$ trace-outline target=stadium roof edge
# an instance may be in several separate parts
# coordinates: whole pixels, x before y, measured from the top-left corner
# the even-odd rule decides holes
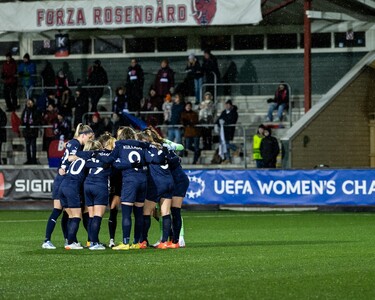
[[[340,92],[349,84],[358,77],[363,69],[367,66],[373,67],[375,60],[375,51],[371,51],[366,55],[342,78],[324,95],[322,97],[318,103],[316,104],[294,124],[286,133],[281,139],[283,141],[289,141],[293,139],[302,129],[307,127],[314,119]]]

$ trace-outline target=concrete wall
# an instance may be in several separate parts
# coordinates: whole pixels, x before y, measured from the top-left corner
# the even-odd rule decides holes
[[[291,141],[292,157],[291,166],[294,168],[311,168],[318,164],[325,164],[331,167],[337,167],[341,168],[350,167],[368,167],[370,164],[369,153],[370,155],[370,142],[368,122],[369,120],[368,116],[370,112],[374,112],[374,107],[375,95],[373,87],[375,86],[375,69],[368,67],[329,104],[320,113],[316,118]]]

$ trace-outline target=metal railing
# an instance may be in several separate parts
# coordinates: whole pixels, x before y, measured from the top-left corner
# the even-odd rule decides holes
[[[263,87],[274,86],[278,87],[281,83],[279,82],[275,83],[204,83],[201,87],[201,93],[203,93],[203,89],[208,86],[214,86],[215,90],[215,94],[217,90],[217,87],[234,86],[244,87],[245,86],[256,86],[260,87],[265,86]],[[292,126],[292,91],[291,86],[287,83],[283,83],[282,84],[287,87],[289,95],[289,105],[288,114],[290,126]],[[217,101],[216,94],[214,100],[216,103]],[[263,95],[256,95],[260,97]]]
[[[67,87],[71,90],[75,90],[79,88],[86,89],[93,89],[100,88],[107,89],[109,92],[109,96],[112,101],[113,97],[113,92],[111,86],[107,85],[102,85],[94,86],[90,85],[87,85],[83,86],[69,86]],[[57,86],[53,86],[55,87],[32,87],[32,90],[43,90],[41,91],[48,90],[57,90]]]

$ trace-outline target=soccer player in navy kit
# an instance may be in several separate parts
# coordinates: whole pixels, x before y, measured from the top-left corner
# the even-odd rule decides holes
[[[68,244],[64,248],[68,250],[75,249],[82,249],[83,247],[77,241],[76,236],[82,216],[81,209],[82,184],[85,178],[85,167],[86,161],[82,159],[78,159],[71,163],[67,171],[64,179],[60,186],[60,190],[59,190],[61,205],[67,209],[69,215],[68,230]],[[77,126],[76,138],[72,140],[76,145],[76,141],[78,141],[80,145],[83,145],[93,137],[93,131],[89,126],[80,124],[82,125]]]
[[[167,161],[167,157],[168,151],[162,149],[163,140],[153,129],[146,129],[144,137],[147,141],[151,143],[148,152],[149,155],[154,158],[154,162],[148,165],[148,180],[147,184],[148,188],[143,213],[144,221],[141,248],[148,248],[148,233],[151,223],[151,214],[156,207],[156,203],[160,203],[160,209],[163,222],[163,232],[160,244],[155,248],[162,249],[167,249],[167,242],[171,225],[171,220],[170,211],[174,186],[173,180]]]
[[[90,218],[88,231],[91,244],[89,248],[91,250],[105,250],[105,246],[99,242],[99,233],[103,215],[104,215],[109,198],[109,177],[111,174],[111,170],[110,166],[104,164],[94,157],[90,157],[86,161],[85,167],[90,169],[84,182],[84,188],[85,204],[88,208],[89,216]],[[103,150],[102,144],[98,141],[89,141],[87,145],[90,152],[95,150],[96,155],[105,154],[109,154],[111,150]],[[78,152],[76,156],[80,156],[80,152]]]
[[[46,235],[44,243],[42,245],[42,249],[57,249],[51,242],[51,236],[56,224],[57,218],[62,214],[63,208],[59,196],[59,190],[65,176],[66,171],[70,164],[67,158],[71,155],[75,155],[77,151],[81,150],[83,145],[80,141],[76,139],[72,139],[66,144],[66,148],[59,167],[58,172],[54,180],[53,188],[52,193],[52,198],[54,201],[54,208],[48,220],[46,228]],[[67,230],[68,216],[66,212],[64,212],[62,223],[64,234],[65,239],[67,239]],[[84,126],[80,124],[76,127],[75,137],[79,137],[79,132],[83,130]],[[87,125],[86,130],[89,128]]]
[[[109,156],[100,155],[96,157],[102,161],[108,163],[113,163],[113,166],[122,170],[122,182],[121,199],[123,240],[119,245],[112,248],[114,250],[120,250],[139,249],[143,223],[143,207],[146,194],[147,185],[146,164],[145,154],[148,144],[136,140],[137,136],[136,132],[131,127],[125,127],[118,137],[115,148]],[[134,210],[135,223],[134,238],[133,243],[130,247],[131,215]]]
[[[181,209],[183,200],[185,196],[190,183],[188,177],[183,170],[181,166],[181,160],[179,156],[173,151],[169,151],[168,158],[169,168],[171,172],[174,182],[174,188],[171,206],[172,222],[172,228],[173,236],[172,243],[168,244],[168,248],[174,248],[185,247],[184,237],[180,237],[180,235],[182,224]]]

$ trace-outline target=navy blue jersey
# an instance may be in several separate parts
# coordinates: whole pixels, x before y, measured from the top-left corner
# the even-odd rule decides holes
[[[190,183],[188,177],[184,171],[183,170],[181,164],[181,160],[179,156],[173,151],[169,151],[169,152],[167,156],[168,162],[174,183],[174,187],[173,196],[180,197],[185,197],[188,188]]]
[[[109,154],[103,154],[99,153],[96,157],[101,161],[105,163],[111,163],[114,167],[122,170],[123,175],[131,173],[144,173],[146,169],[146,156],[148,144],[146,143],[134,140],[120,140],[116,142],[113,152]],[[136,167],[134,167],[134,163],[138,163]]]
[[[76,155],[77,151],[83,150],[82,149],[83,147],[77,139],[73,139],[67,142],[65,151],[63,156],[61,159],[61,161],[60,166],[66,169],[66,171],[69,167],[71,163],[71,162],[68,161],[68,157],[71,155]]]
[[[65,176],[66,176],[66,178],[81,184],[84,180],[86,176],[86,171],[85,167],[86,163],[85,159],[79,158],[78,159],[71,163],[67,172]]]
[[[170,184],[173,180],[169,167],[167,157],[168,152],[166,150],[162,150],[151,144],[150,144],[146,153],[146,161],[150,164],[148,165],[149,175],[149,181],[151,185],[156,187],[165,185]]]
[[[92,158],[87,159],[85,166],[85,167],[89,169],[85,182],[96,183],[104,183],[108,185],[109,181],[109,177],[111,174],[111,168],[109,165],[102,162],[98,159],[94,157],[90,157]],[[102,154],[103,155],[109,154],[112,152],[108,150],[101,150],[99,151],[95,151],[95,156]]]

